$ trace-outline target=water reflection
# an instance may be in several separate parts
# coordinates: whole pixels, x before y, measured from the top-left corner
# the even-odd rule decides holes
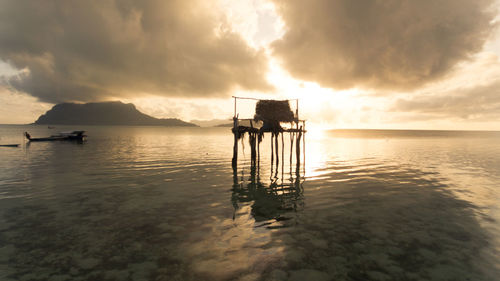
[[[491,151],[500,151],[498,142],[433,141],[340,139],[329,138],[318,141],[308,138],[306,178],[302,167],[284,165],[270,173],[269,145],[263,146],[261,170],[245,162],[235,174],[230,166],[232,140],[223,129],[215,133],[149,129],[135,133],[136,128],[112,128],[113,134],[105,127],[84,145],[60,144],[33,145],[27,150],[5,151],[0,158],[0,187],[3,194],[0,203],[0,280],[498,280],[499,269],[497,217],[499,161]]]
[[[314,171],[315,176],[306,180],[298,174],[289,173],[289,180],[273,176],[269,181],[260,179],[260,170],[248,166],[249,175],[245,175],[245,169],[234,175],[231,201],[236,215],[241,209],[248,215],[246,224],[238,226],[242,232],[250,226],[256,228],[263,227],[270,230],[270,237],[266,239],[265,247],[280,250],[272,256],[274,263],[257,271],[248,268],[260,268],[260,260],[254,260],[241,272],[255,275],[258,280],[495,280],[500,273],[497,263],[498,253],[492,244],[492,235],[480,224],[478,215],[484,217],[479,208],[473,204],[456,196],[446,182],[438,173],[420,170],[409,166],[397,166],[382,162],[378,159],[364,159],[358,162],[325,162],[323,168]]]
[[[282,241],[285,246],[284,261],[286,265],[280,269],[287,279],[298,280],[312,279],[317,280],[495,280],[500,272],[496,264],[498,254],[491,250],[490,235],[480,224],[476,215],[477,207],[469,202],[459,199],[450,192],[448,187],[432,174],[408,167],[368,163],[350,166],[340,163],[327,163],[326,172],[318,179],[309,179],[305,183],[307,206],[296,219],[296,224],[285,232],[273,232],[273,240]]]
[[[244,170],[239,178],[236,172],[233,175],[233,181],[232,196],[231,200],[236,214],[241,204],[251,202],[251,213],[256,222],[262,222],[271,220],[282,221],[290,219],[285,214],[291,211],[298,211],[304,207],[303,194],[303,178],[297,173],[295,177],[291,174],[288,180],[281,179],[277,177],[272,177],[267,184],[261,181],[259,169],[254,166],[251,169],[248,179],[244,176]],[[269,225],[269,223],[263,225]]]

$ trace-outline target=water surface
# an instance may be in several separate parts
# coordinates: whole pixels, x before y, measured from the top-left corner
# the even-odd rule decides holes
[[[228,128],[96,127],[58,127],[54,130],[39,126],[0,126],[0,143],[23,143],[21,148],[0,148],[0,280],[499,280],[500,220],[499,202],[500,192],[500,135],[494,132],[472,133],[423,131],[352,131],[310,132],[306,135],[305,164],[289,166],[289,139],[285,135],[285,165],[271,172],[269,136],[261,145],[260,169],[250,169],[250,146],[245,142],[236,174],[231,168],[233,138]],[[21,132],[28,131],[35,137],[73,129],[88,130],[89,140],[83,144],[71,142],[24,143]]]

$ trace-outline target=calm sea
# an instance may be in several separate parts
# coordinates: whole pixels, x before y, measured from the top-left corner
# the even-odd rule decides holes
[[[250,169],[250,146],[244,141],[236,174],[231,167],[233,138],[228,128],[99,127],[85,126],[48,128],[44,126],[0,126],[0,144],[21,143],[19,148],[0,147],[0,280],[429,280],[500,280],[500,134],[493,132],[474,133],[431,131],[311,131],[306,134],[305,157],[299,167],[289,161],[289,136],[284,137],[285,152],[279,161],[285,165],[271,170],[269,136],[262,141],[259,169]],[[48,136],[56,131],[87,129],[88,139],[85,143],[65,142],[25,143],[21,135],[26,130],[34,137]]]

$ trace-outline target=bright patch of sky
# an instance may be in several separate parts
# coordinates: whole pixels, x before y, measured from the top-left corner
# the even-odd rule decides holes
[[[43,114],[53,106],[51,104],[39,102],[37,99],[27,94],[13,91],[2,87],[0,87],[0,124],[26,124],[33,123],[39,116]]]
[[[15,75],[20,72],[7,63],[1,60],[0,61],[0,77],[5,76],[11,76]]]
[[[225,0],[220,0],[219,3],[221,14],[220,16],[226,18],[232,29],[242,35],[249,45],[255,48],[267,48],[271,42],[281,37],[284,33],[284,23],[277,14],[274,6],[271,2],[264,0],[243,0],[239,1]]]

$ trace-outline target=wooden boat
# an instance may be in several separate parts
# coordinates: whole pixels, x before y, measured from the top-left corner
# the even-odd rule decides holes
[[[28,132],[24,133],[25,137],[31,142],[48,141],[59,141],[68,140],[81,141],[85,140],[86,136],[87,135],[84,135],[85,131],[71,131],[67,132],[62,132],[58,134],[50,136],[51,137],[36,138],[32,138]]]
[[[19,147],[19,144],[0,144],[0,147]]]

